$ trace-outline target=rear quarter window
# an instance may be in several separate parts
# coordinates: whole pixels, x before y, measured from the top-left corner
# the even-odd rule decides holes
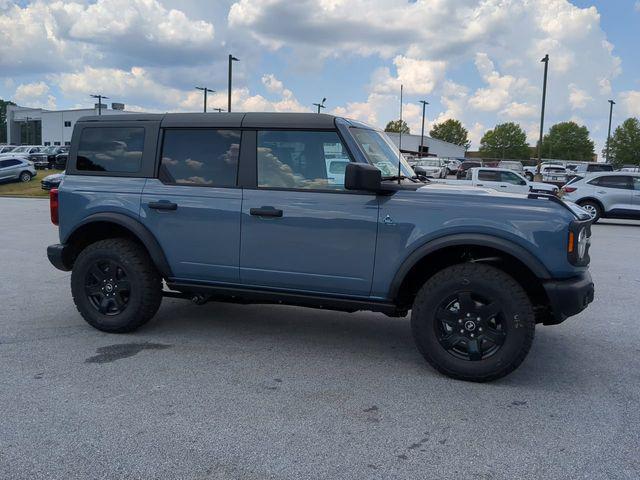
[[[145,135],[145,129],[141,127],[87,127],[82,130],[79,142],[76,167],[80,171],[92,171],[126,173],[138,172],[141,167]]]

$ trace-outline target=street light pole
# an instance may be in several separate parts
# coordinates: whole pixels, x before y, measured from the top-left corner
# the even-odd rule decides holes
[[[611,100],[607,100],[610,104],[610,110],[608,127],[608,131],[606,149],[606,162],[609,163],[610,141],[611,132],[612,116],[613,105],[615,105],[615,101]]]
[[[231,113],[232,86],[232,62],[235,61],[239,61],[239,59],[230,54],[228,56],[228,107],[227,111]]]
[[[317,112],[319,115],[321,108],[326,108],[324,104],[326,100],[326,98],[323,98],[321,103],[313,103],[314,106],[317,106]]]
[[[420,156],[424,155],[423,154],[424,148],[424,133],[425,115],[425,111],[426,107],[429,103],[428,102],[424,100],[419,100],[422,105],[422,118],[421,137],[421,141],[419,151]]]
[[[548,66],[549,60],[549,56],[547,53],[544,58],[540,61],[545,64],[544,69],[543,91],[542,98],[541,118],[540,123],[540,131],[539,136],[536,175],[540,175],[541,162],[542,146],[544,123],[544,119],[546,96],[547,82]]]
[[[204,95],[204,113],[208,112],[207,111],[207,93],[209,92],[213,93],[216,91],[206,88],[208,87],[200,87],[196,86],[195,88],[199,90],[203,91]]]
[[[109,97],[104,96],[100,94],[94,95],[93,93],[90,97],[99,99],[98,100],[98,114],[100,117],[101,113],[102,99],[109,99]]]

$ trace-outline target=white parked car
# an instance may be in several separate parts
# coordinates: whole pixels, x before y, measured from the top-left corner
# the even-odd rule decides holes
[[[540,172],[542,176],[542,182],[551,183],[558,186],[565,184],[569,179],[570,173],[573,175],[565,166],[559,164],[543,163],[541,166]],[[531,182],[536,174],[537,166],[528,166],[524,168],[524,176]]]
[[[413,164],[413,168],[417,175],[421,175],[428,177],[434,178],[443,179],[447,177],[448,170],[446,165],[442,159],[436,158],[428,158],[426,159],[421,159],[417,161]]]
[[[493,189],[504,192],[525,194],[532,193],[541,193],[555,195],[560,191],[556,186],[544,183],[528,181],[525,177],[508,169],[488,167],[476,167],[468,170],[466,180],[444,181],[453,185],[459,184],[463,184]]]

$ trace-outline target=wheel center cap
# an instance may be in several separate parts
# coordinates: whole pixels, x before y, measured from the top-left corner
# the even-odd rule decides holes
[[[105,290],[108,292],[112,292],[113,290],[113,285],[109,283],[105,285]]]
[[[464,325],[466,330],[470,332],[475,330],[476,329],[476,325],[474,321],[469,320],[467,321],[466,321]]]

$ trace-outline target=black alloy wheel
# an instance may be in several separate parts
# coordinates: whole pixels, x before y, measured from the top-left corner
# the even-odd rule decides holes
[[[504,343],[507,333],[502,310],[498,301],[493,301],[482,297],[472,292],[460,292],[442,302],[436,312],[436,335],[443,348],[452,355],[463,360],[476,361],[486,359],[496,354]]]
[[[93,263],[87,272],[85,279],[85,291],[91,305],[100,313],[104,315],[117,315],[123,312],[127,307],[131,292],[131,285],[126,271],[122,265],[112,260],[100,260]]]

